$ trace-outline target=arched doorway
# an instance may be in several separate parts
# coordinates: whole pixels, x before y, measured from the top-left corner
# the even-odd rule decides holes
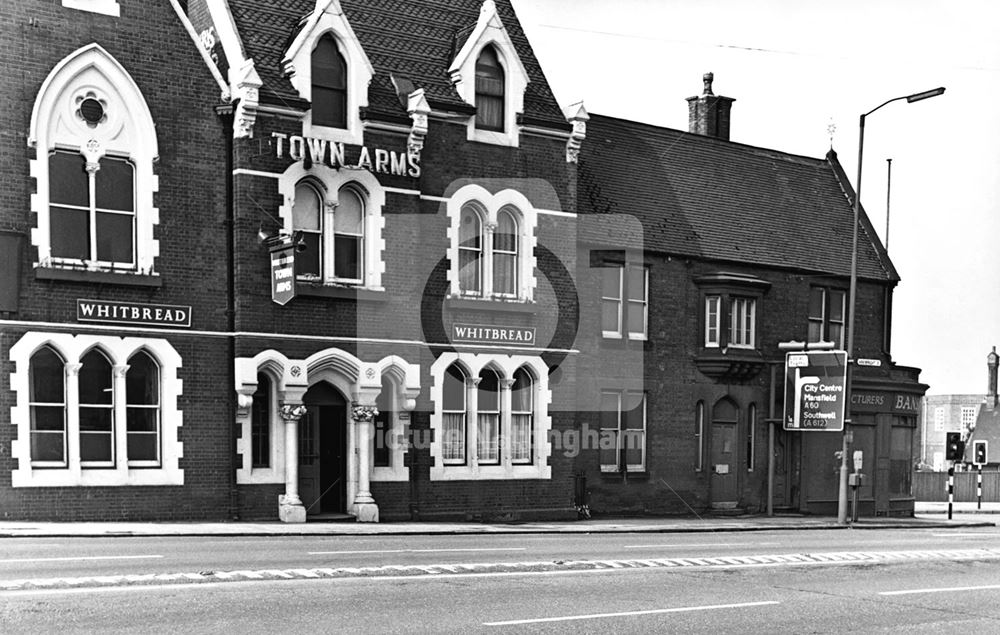
[[[738,465],[738,445],[739,409],[731,399],[725,398],[715,404],[712,411],[710,459],[711,481],[710,479],[711,506],[717,508],[736,508],[738,501],[739,474]]]
[[[347,508],[347,401],[338,389],[323,380],[309,387],[302,400],[307,409],[299,423],[299,495],[309,517],[324,513],[345,513]]]

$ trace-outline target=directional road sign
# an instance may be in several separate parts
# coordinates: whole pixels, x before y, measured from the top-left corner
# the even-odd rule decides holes
[[[847,356],[845,351],[804,351],[786,353],[786,379],[784,421],[784,430],[842,431],[844,427],[847,386],[846,382]]]

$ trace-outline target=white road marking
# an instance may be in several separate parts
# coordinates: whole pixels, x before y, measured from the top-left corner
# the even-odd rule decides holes
[[[934,537],[979,537],[1000,538],[1000,536],[995,533],[935,533],[930,535]]]
[[[0,563],[25,563],[48,562],[85,561],[112,560],[135,559],[151,559],[164,558],[164,555],[126,555],[124,556],[93,556],[87,557],[83,556],[73,557],[28,558],[8,559],[0,559]]]
[[[510,551],[525,551],[528,549],[521,546],[521,548],[449,548],[427,549],[408,549],[386,550],[360,550],[338,551],[326,551],[306,552],[310,555],[335,555],[358,554],[378,554],[401,553],[430,553],[453,552],[487,552]]]
[[[1000,589],[1000,585],[985,585],[981,586],[952,587],[905,590],[881,592],[878,595],[891,596],[898,595],[919,594],[968,591],[979,590]]]
[[[623,612],[617,613],[606,613],[530,619],[515,620],[495,622],[484,622],[483,626],[506,626],[592,619],[672,613],[738,608],[755,607],[781,604],[777,601],[763,601],[733,604],[709,605]]]
[[[630,549],[665,548],[672,548],[679,549],[691,547],[691,548],[718,547],[753,546],[773,546],[781,544],[776,542],[763,542],[761,543],[747,542],[741,543],[707,543],[685,544],[659,544],[637,545],[624,545],[623,548]]]

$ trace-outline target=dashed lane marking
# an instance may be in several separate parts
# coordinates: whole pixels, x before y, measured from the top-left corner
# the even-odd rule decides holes
[[[660,614],[686,612],[714,610],[765,606],[781,604],[777,601],[762,601],[733,604],[709,605],[646,610],[612,613],[606,613],[553,617],[514,620],[495,622],[484,622],[483,626],[506,626],[595,619],[606,618],[638,616]]]
[[[47,578],[12,580],[0,580],[0,591],[187,583],[227,582],[251,580],[328,579],[359,577],[386,578],[468,575],[518,575],[548,572],[592,572],[631,569],[681,568],[690,569],[732,569],[762,567],[868,564],[936,560],[1000,560],[1000,549],[983,548],[954,550],[837,552],[685,558],[586,560],[471,563],[308,568],[220,571]]]
[[[27,563],[54,562],[85,561],[119,560],[134,559],[155,559],[164,558],[164,555],[120,555],[118,556],[91,556],[32,558],[0,559],[0,563]]]

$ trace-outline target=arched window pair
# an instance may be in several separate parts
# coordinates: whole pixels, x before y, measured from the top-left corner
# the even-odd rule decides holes
[[[446,369],[442,389],[442,457],[445,465],[466,465],[471,458],[470,449],[474,444],[476,462],[480,465],[498,465],[507,459],[514,465],[531,464],[533,460],[534,402],[534,379],[525,367],[518,368],[510,379],[505,378],[494,368],[484,368],[474,381],[459,364],[453,364]]]
[[[459,223],[459,289],[462,295],[485,297],[497,296],[504,297],[517,297],[519,289],[519,259],[521,255],[520,227],[517,213],[512,208],[504,208],[497,213],[496,222],[492,225],[488,222],[485,211],[478,205],[470,203],[462,208]]]
[[[344,186],[339,192],[336,208],[328,210],[319,186],[308,180],[300,182],[296,187],[292,213],[293,227],[303,248],[296,256],[297,276],[328,282],[342,282],[356,284],[364,284],[364,254],[366,198],[356,186]]]
[[[159,367],[150,355],[140,350],[129,359],[123,385],[115,382],[114,369],[110,360],[96,348],[82,357],[78,372],[66,374],[66,361],[53,349],[47,346],[34,353],[29,362],[30,447],[31,465],[42,467],[65,467],[70,463],[69,448],[75,448],[81,467],[115,467],[122,461],[133,467],[158,466],[160,461],[160,392]],[[118,440],[123,432],[120,415],[124,415],[125,457],[120,456]],[[76,416],[75,439],[71,438],[69,422],[71,409]],[[125,405],[123,411],[116,407],[122,399]],[[67,385],[67,381],[77,381],[76,387]],[[124,387],[124,395],[118,393]]]
[[[505,124],[505,74],[496,49],[491,46],[485,46],[476,61],[475,74],[476,129],[504,132]]]
[[[313,125],[341,128],[347,128],[347,113],[348,109],[347,90],[347,64],[333,37],[328,34],[320,37],[313,51],[311,61],[312,119]]]

